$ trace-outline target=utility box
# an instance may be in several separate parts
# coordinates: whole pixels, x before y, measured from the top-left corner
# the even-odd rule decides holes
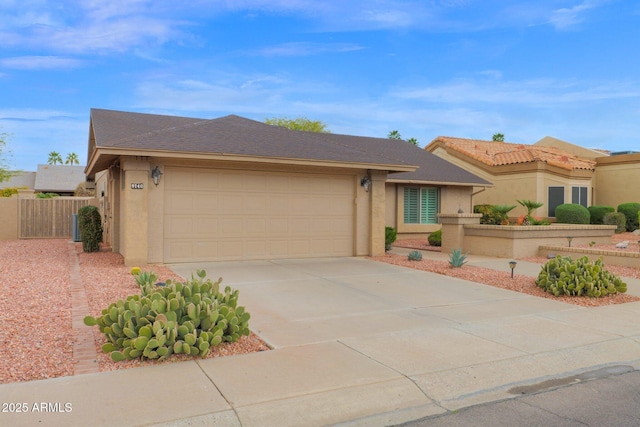
[[[72,238],[73,242],[79,242],[81,241],[79,228],[78,219],[78,214],[72,214]]]

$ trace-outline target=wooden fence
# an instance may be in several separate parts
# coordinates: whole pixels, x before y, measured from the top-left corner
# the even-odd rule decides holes
[[[73,214],[77,214],[80,208],[91,204],[94,199],[91,197],[59,197],[51,199],[23,198],[18,200],[18,238],[71,238],[73,234]]]

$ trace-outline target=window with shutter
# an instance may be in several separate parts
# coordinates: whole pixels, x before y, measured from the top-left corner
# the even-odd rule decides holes
[[[404,224],[433,224],[437,223],[437,215],[439,208],[438,204],[439,200],[439,193],[437,188],[430,188],[404,187]]]

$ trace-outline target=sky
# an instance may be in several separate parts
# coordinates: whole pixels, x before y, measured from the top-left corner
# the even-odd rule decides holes
[[[495,133],[503,133],[507,142],[531,144],[548,135],[582,146],[617,151],[640,150],[640,2],[624,0],[207,0],[79,0],[0,0],[0,133],[9,134],[3,157],[11,168],[32,171],[47,161],[49,152],[76,153],[82,165],[86,164],[90,108],[95,108],[211,119],[233,114],[260,121],[274,117],[303,118],[322,121],[332,133],[382,137],[397,129],[404,139],[416,138],[423,147],[439,135],[490,140]]]

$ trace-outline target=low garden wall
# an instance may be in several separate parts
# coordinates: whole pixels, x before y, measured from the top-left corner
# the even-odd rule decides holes
[[[440,214],[439,219],[442,225],[442,252],[449,253],[454,249],[462,248],[464,253],[504,258],[523,258],[543,255],[539,249],[542,245],[550,245],[555,248],[562,247],[569,247],[569,236],[572,245],[609,244],[616,227],[612,225],[591,225],[557,224],[545,226],[521,226],[485,225],[479,224],[481,214]]]
[[[530,226],[513,226],[466,224],[464,228],[464,251],[473,254],[506,258],[521,258],[538,256],[540,245],[552,245],[558,247],[569,247],[569,236],[573,245],[586,245],[592,242],[596,244],[607,244],[611,242],[611,237],[615,232],[615,226],[607,225],[568,225]]]

